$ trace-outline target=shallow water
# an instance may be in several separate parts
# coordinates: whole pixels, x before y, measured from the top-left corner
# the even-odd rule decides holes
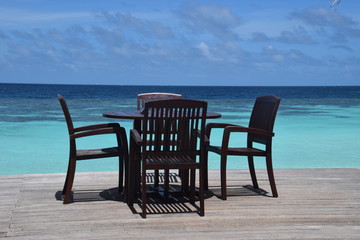
[[[281,95],[282,100],[275,125],[275,136],[273,146],[273,160],[275,168],[360,168],[360,87],[355,87],[348,98],[345,93],[330,97],[322,93],[316,98],[301,97],[301,90],[292,89]],[[0,92],[0,144],[2,151],[0,158],[0,174],[54,173],[59,172],[66,172],[68,155],[68,139],[67,130],[61,110],[55,95],[34,98],[27,91],[21,95],[18,91],[25,91],[22,87],[12,93]],[[136,98],[136,92],[132,93],[133,97],[124,96],[119,98],[89,95],[81,91],[75,91],[76,97],[69,94],[68,104],[76,126],[108,121],[116,122],[116,120],[103,118],[102,113],[109,110],[126,109],[135,109]],[[219,119],[213,119],[212,122],[223,122],[247,125],[253,103],[256,96],[264,92],[263,88],[259,94],[254,90],[253,97],[247,95],[243,98],[238,98],[231,95],[226,98],[221,98],[223,93],[214,91],[213,96],[209,96],[209,87],[203,94],[204,98],[199,98],[209,101],[209,112],[220,112],[223,116]],[[117,170],[117,162],[116,158],[79,162],[78,171],[110,171]],[[79,147],[96,147],[99,142],[106,147],[115,143],[115,139],[107,136],[98,141],[89,138],[86,142],[81,142]],[[245,158],[229,157],[228,168],[247,168],[247,162]],[[219,156],[210,153],[209,160],[211,169],[219,169]],[[214,143],[221,143],[221,131],[215,131],[210,139]],[[190,89],[184,95],[196,97],[201,96],[201,89]],[[128,132],[132,125],[131,121],[123,120],[119,123],[126,128]],[[257,168],[265,168],[263,157],[255,160]],[[235,135],[231,140],[245,142],[244,136]],[[275,91],[279,96],[279,89],[269,88],[267,92]],[[71,89],[71,86],[61,86],[62,89]],[[138,91],[148,92],[149,89],[139,89]],[[293,98],[295,92],[299,97]]]

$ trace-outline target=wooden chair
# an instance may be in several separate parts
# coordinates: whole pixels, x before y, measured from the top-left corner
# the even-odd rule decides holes
[[[64,186],[63,188],[62,195],[65,195],[63,202],[65,204],[69,203],[75,174],[76,165],[76,161],[100,158],[113,157],[119,157],[119,178],[118,182],[119,192],[123,192],[124,164],[126,169],[128,165],[128,147],[125,129],[117,123],[108,123],[84,126],[75,128],[66,102],[62,96],[58,94],[58,98],[65,117],[68,129],[70,145],[70,150],[68,168]],[[77,139],[90,136],[102,135],[105,134],[115,134],[117,140],[118,146],[114,147],[98,149],[91,149],[81,150],[77,149],[76,142]],[[127,178],[125,175],[125,186],[127,186]]]
[[[141,184],[142,206],[142,217],[146,218],[147,195],[146,192],[146,170],[158,170],[162,169],[167,170],[174,169],[178,169],[183,173],[188,173],[181,176],[181,181],[189,182],[188,174],[190,169],[190,201],[193,205],[195,201],[195,171],[199,168],[199,192],[200,206],[199,215],[204,217],[204,166],[203,162],[205,151],[205,126],[207,107],[207,102],[187,99],[173,99],[169,100],[154,101],[145,103],[144,116],[142,123],[143,128],[141,134],[135,129],[130,130],[130,149],[131,153],[130,166],[131,178],[129,190],[130,205],[133,205],[133,197],[137,184],[136,182],[137,176],[140,172],[140,161],[141,163]],[[165,185],[164,189],[168,189],[168,176],[165,176]],[[198,162],[196,156],[200,156]],[[197,137],[202,140],[198,142]],[[139,155],[139,149],[141,149],[141,153]]]
[[[181,94],[169,93],[157,92],[153,92],[151,93],[146,93],[138,94],[137,99],[137,110],[143,110],[144,107],[146,102],[158,100],[175,99],[183,98]]]
[[[137,97],[137,110],[142,111],[144,110],[145,104],[146,102],[159,100],[176,99],[182,98],[182,95],[180,94],[171,93],[159,92],[149,92],[151,93],[146,93],[138,94]],[[157,170],[155,170],[155,185],[158,186],[159,182],[159,171]],[[168,175],[168,170],[166,170],[166,175]]]
[[[227,156],[232,155],[243,156],[247,156],[249,168],[254,188],[258,190],[258,185],[254,165],[254,157],[266,157],[267,172],[273,196],[278,197],[273,170],[272,161],[272,139],[274,135],[273,130],[276,115],[281,99],[275,96],[262,96],[257,98],[253,108],[249,123],[249,127],[237,126],[238,125],[219,123],[209,123],[206,127],[206,136],[210,139],[210,133],[213,128],[224,128],[223,134],[222,145],[220,146],[212,146],[211,143],[207,146],[206,163],[207,168],[207,163],[208,151],[216,153],[221,156],[221,193],[223,201],[227,199],[226,182],[226,170]],[[229,147],[230,134],[235,132],[242,132],[247,133],[247,147]],[[265,149],[259,149],[254,147],[253,143],[262,144]],[[208,178],[206,174],[205,179],[205,189],[207,189]]]

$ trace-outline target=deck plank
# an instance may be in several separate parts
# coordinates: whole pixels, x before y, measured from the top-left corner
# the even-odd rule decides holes
[[[74,203],[63,205],[59,195],[64,181],[64,174],[43,174],[0,176],[0,238],[15,239],[64,239],[68,238],[87,239],[156,239],[162,238],[169,239],[205,239],[311,239],[317,238],[328,239],[360,239],[360,169],[279,169],[275,171],[279,195],[278,199],[272,197],[265,170],[260,170],[258,174],[259,184],[263,191],[255,193],[250,186],[251,181],[247,170],[228,170],[228,201],[219,200],[220,188],[219,171],[210,170],[210,188],[205,201],[205,217],[198,217],[193,206],[185,204],[149,204],[157,211],[170,213],[149,214],[147,219],[142,219],[139,214],[140,208],[135,204],[134,209],[137,213],[132,212],[130,208],[121,201],[121,197],[116,192],[117,173],[113,172],[87,173],[77,173],[74,185]]]

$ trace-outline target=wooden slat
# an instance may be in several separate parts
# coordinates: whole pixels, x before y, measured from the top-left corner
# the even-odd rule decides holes
[[[63,205],[59,197],[65,174],[45,174],[0,176],[0,238],[13,239],[163,239],[317,239],[360,239],[360,169],[283,169],[275,171],[280,198],[271,198],[270,187],[264,170],[258,172],[259,186],[263,189],[254,193],[250,185],[251,181],[247,170],[228,170],[228,201],[223,201],[218,198],[220,194],[219,170],[210,170],[210,190],[207,194],[205,202],[205,217],[199,217],[192,206],[187,203],[176,202],[149,204],[149,211],[157,214],[149,214],[147,219],[141,219],[139,206],[135,204],[133,210],[128,207],[117,193],[117,172],[89,173],[76,173],[74,185],[74,203]],[[179,184],[173,181],[172,185]]]

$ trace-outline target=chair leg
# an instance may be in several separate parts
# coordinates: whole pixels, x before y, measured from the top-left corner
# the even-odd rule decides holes
[[[142,180],[141,175],[141,164],[139,160],[138,161],[139,157],[137,154],[137,157],[134,159],[135,163],[135,172],[132,173],[135,173],[135,178],[136,176],[135,181],[135,193],[140,193]],[[146,179],[146,175],[145,173],[145,177]]]
[[[268,176],[272,192],[273,196],[274,197],[278,197],[277,189],[276,187],[274,174],[273,172],[272,159],[271,155],[267,155],[269,156],[266,156],[266,160]]]
[[[204,191],[205,180],[204,177],[205,172],[204,169],[201,168],[199,171],[199,193],[200,207],[200,211],[199,215],[202,216],[206,215],[205,214],[205,210],[204,195],[205,194]]]
[[[182,191],[184,194],[188,194],[189,192],[189,170],[187,169],[181,169],[179,170],[181,181],[181,185]]]
[[[190,172],[190,199],[189,199],[191,204],[194,204],[195,202],[195,189],[196,175],[196,171],[195,169],[191,169]]]
[[[128,172],[127,176],[128,180],[127,195],[127,202],[129,206],[133,206],[134,201],[135,189],[137,185],[135,182],[136,176],[136,167],[134,163],[134,159],[132,157],[128,164]]]
[[[226,200],[227,198],[227,191],[226,186],[227,188],[226,179],[226,170],[227,156],[225,155],[221,155],[221,171],[220,175],[221,179],[221,195],[223,200]]]
[[[155,171],[154,169],[154,186],[156,189],[159,188],[159,180],[160,176],[159,171],[157,168]]]
[[[128,202],[128,198],[129,192],[128,193],[129,187],[129,158],[128,154],[124,154],[123,156],[124,168],[124,180],[125,180],[123,192],[124,200],[124,202]]]
[[[66,193],[66,191],[69,179],[70,173],[71,158],[69,156],[69,160],[67,172],[63,188],[62,193],[62,195],[65,195]]]
[[[258,185],[255,169],[254,165],[254,161],[253,156],[248,156],[248,163],[251,177],[253,185],[254,188],[257,189],[259,188]]]
[[[66,181],[65,186],[66,184],[65,194],[63,202],[63,204],[68,204],[70,201],[71,192],[73,184],[75,172],[76,166],[76,159],[70,159],[69,163],[69,167],[67,176],[66,177]]]
[[[204,155],[204,190],[208,190],[209,189],[208,184],[208,151],[206,151]]]
[[[124,171],[124,160],[122,156],[119,156],[119,174],[118,187],[118,191],[119,193],[123,192],[123,187]]]
[[[142,193],[141,191],[142,197],[142,218],[146,218],[146,203],[147,199],[146,188],[146,170],[144,167],[142,173],[141,179],[142,177],[141,185]]]
[[[141,190],[141,177],[140,158],[139,153],[140,149],[137,147],[135,143],[131,142],[130,147],[130,156],[128,156],[129,161],[128,166],[129,169],[128,174],[129,187],[128,188],[128,204],[129,206],[133,206],[134,200],[138,197]]]
[[[164,197],[167,198],[169,197],[169,169],[165,169],[164,172]]]

